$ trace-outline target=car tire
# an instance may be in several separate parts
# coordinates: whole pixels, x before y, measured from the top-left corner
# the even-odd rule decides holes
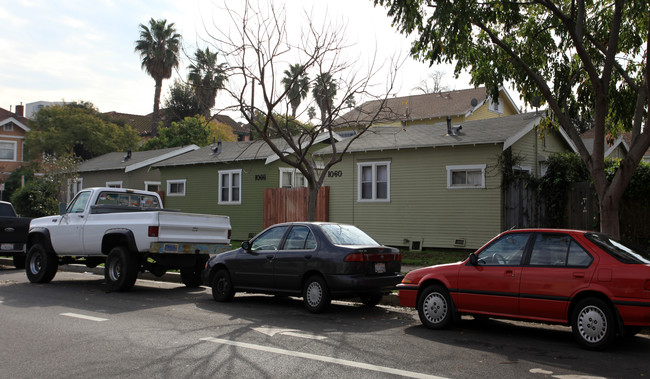
[[[109,287],[108,291],[111,292],[113,291],[122,292],[130,290],[134,286],[139,269],[138,259],[136,254],[127,252],[125,248],[121,246],[116,246],[111,249],[105,264],[105,280]]]
[[[583,347],[590,350],[601,350],[607,347],[614,339],[616,335],[616,323],[611,309],[603,300],[596,298],[586,298],[577,303],[573,311],[571,319],[572,332],[578,343]]]
[[[58,269],[58,258],[53,252],[46,250],[44,246],[40,244],[35,244],[29,249],[25,264],[26,276],[31,283],[49,283],[54,277]]]
[[[207,257],[197,257],[195,265],[192,267],[184,267],[180,269],[180,275],[182,283],[187,287],[192,288],[196,288],[202,286],[202,281],[201,274],[207,260]]]
[[[363,304],[368,307],[373,307],[379,304],[383,298],[383,294],[381,293],[367,293],[369,294],[364,294],[360,296],[360,299]]]
[[[319,275],[311,275],[305,283],[303,290],[303,302],[306,309],[312,313],[321,313],[331,304],[331,299],[327,285],[323,277]]]
[[[24,255],[14,255],[13,258],[13,263],[15,268],[18,269],[23,269],[25,268],[26,256]]]
[[[235,291],[229,274],[226,269],[219,269],[216,273],[212,282],[212,294],[215,301],[220,302],[227,302],[232,301],[235,295]]]
[[[423,290],[419,296],[417,306],[419,317],[423,325],[431,329],[440,329],[448,327],[453,323],[455,310],[451,299],[447,290],[442,285],[431,285]]]

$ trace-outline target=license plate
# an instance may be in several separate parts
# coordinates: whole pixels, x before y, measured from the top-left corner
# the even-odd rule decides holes
[[[385,273],[386,271],[386,264],[384,263],[375,263],[375,272],[378,273]]]
[[[14,248],[14,244],[8,243],[2,243],[0,246],[0,250],[13,250]]]

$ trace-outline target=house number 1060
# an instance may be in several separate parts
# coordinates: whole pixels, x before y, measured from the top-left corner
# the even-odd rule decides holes
[[[342,177],[342,171],[338,170],[336,171],[328,171],[328,177]]]

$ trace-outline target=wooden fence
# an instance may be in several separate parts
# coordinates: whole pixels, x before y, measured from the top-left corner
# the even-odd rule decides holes
[[[264,211],[263,224],[264,228],[281,222],[302,221],[307,221],[308,217],[308,208],[309,188],[266,188],[264,191]],[[314,221],[329,221],[329,187],[321,187],[318,194],[316,214]]]

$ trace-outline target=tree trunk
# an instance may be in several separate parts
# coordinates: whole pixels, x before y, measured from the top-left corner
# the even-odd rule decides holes
[[[160,120],[159,111],[160,99],[162,87],[162,78],[158,79],[155,79],[155,85],[154,104],[152,116],[152,136],[154,137],[158,136],[158,124]]]
[[[601,232],[609,235],[614,238],[619,239],[620,237],[620,229],[619,214],[620,196],[614,196],[607,194],[604,199],[600,201],[600,216]]]
[[[316,215],[318,195],[320,187],[321,186],[316,184],[312,185],[310,182],[309,188],[308,209],[308,221],[315,221]]]

